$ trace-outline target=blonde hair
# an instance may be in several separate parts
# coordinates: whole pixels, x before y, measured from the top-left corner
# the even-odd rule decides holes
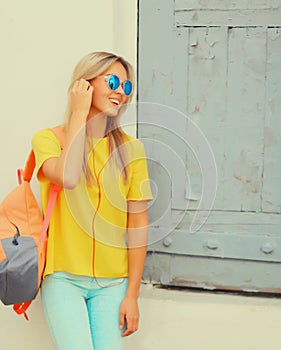
[[[108,69],[114,62],[120,62],[126,70],[128,80],[132,81],[134,87],[134,70],[131,64],[123,58],[112,53],[106,52],[91,52],[79,61],[74,70],[68,90],[68,94],[69,94],[76,80],[83,79],[90,81],[100,75]],[[121,114],[126,110],[126,104],[120,108],[117,116],[113,117],[107,116],[107,123],[105,132],[108,137],[108,142],[109,152],[113,159],[109,159],[115,163],[122,173],[125,181],[128,179],[126,147],[120,147],[126,142],[126,135],[119,125],[119,121]],[[85,148],[83,166],[83,171],[88,183],[93,183],[93,177],[87,164],[88,154],[88,148],[85,143]],[[67,128],[69,124],[72,112],[70,98],[68,100],[66,111],[66,123],[65,127]],[[131,102],[133,96],[133,92],[127,99],[127,104]]]

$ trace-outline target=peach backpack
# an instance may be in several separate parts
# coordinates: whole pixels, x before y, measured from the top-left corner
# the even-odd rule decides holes
[[[43,215],[31,188],[30,183],[35,167],[35,157],[33,151],[31,151],[25,165],[24,171],[18,169],[18,179],[19,185],[14,189],[5,197],[0,205],[0,300],[6,305],[12,305],[16,313],[23,314],[27,319],[26,310],[36,296],[40,287],[45,264],[46,249],[47,241],[47,233],[51,215],[58,193],[62,189],[58,186],[52,183],[45,218]],[[59,141],[62,149],[64,142],[64,132],[63,127],[56,127],[51,129],[54,133]]]

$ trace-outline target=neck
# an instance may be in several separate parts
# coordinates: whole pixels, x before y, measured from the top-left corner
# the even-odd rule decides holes
[[[107,122],[107,116],[100,113],[97,115],[90,116],[88,117],[87,126],[87,134],[89,137],[96,138],[103,138],[105,135],[106,126]]]

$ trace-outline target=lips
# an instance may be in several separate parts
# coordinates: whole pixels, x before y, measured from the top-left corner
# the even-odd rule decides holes
[[[116,106],[119,106],[121,101],[119,99],[115,98],[110,98],[110,100],[109,98],[110,102]]]

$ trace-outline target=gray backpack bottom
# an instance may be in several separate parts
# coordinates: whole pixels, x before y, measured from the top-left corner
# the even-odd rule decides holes
[[[1,241],[2,247],[7,257],[8,258],[0,263],[0,300],[6,305],[21,303],[32,300],[36,297],[38,286],[38,255],[35,243],[32,237],[21,236],[16,239],[14,238],[6,238]]]

